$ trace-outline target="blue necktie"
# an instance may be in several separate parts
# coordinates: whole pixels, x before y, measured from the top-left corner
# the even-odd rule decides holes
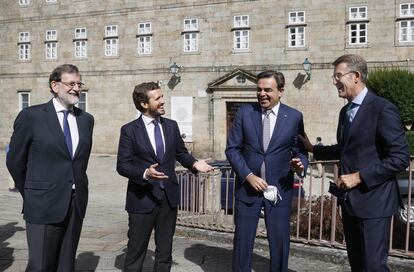
[[[164,155],[164,145],[160,128],[158,121],[155,119],[154,121],[153,119],[154,127],[154,134],[156,149],[156,154],[159,161],[161,161]],[[159,184],[160,188],[163,189],[165,188],[163,181],[160,181]]]
[[[354,103],[351,102],[347,107],[344,119],[342,133],[342,138],[341,140],[343,145],[346,139],[347,139],[350,127],[352,122],[355,115],[354,109],[359,106],[358,104]]]
[[[71,135],[70,129],[68,121],[68,115],[70,111],[68,110],[64,110],[63,112],[64,116],[63,121],[63,130],[64,136],[69,153],[71,158],[73,157],[73,149]]]

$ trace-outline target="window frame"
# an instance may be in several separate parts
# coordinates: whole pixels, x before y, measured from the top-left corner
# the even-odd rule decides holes
[[[231,30],[233,33],[233,51],[236,52],[247,52],[251,50],[250,43],[250,15],[246,14],[239,14],[233,16],[233,27]],[[241,45],[238,48],[237,45]],[[246,18],[246,20],[243,19]]]
[[[24,109],[28,107],[30,107],[30,90],[19,90],[18,92],[17,90],[18,98],[18,104],[19,112]],[[23,95],[27,95],[27,106],[25,107],[23,107]]]
[[[75,106],[82,110],[86,112],[88,112],[89,109],[88,104],[88,91],[86,90],[82,90],[80,94],[78,104],[77,102]],[[83,110],[81,106],[78,105],[81,104],[85,104],[84,108]],[[84,96],[85,100],[81,102],[82,96]]]
[[[152,45],[152,22],[148,21],[144,21],[142,22],[138,22],[137,27],[137,32],[136,39],[137,47],[136,52],[137,56],[142,56],[151,55],[153,50]]]
[[[30,6],[31,4],[31,0],[19,0],[19,6],[23,7]]]
[[[347,31],[346,48],[360,48],[369,47],[369,14],[368,5],[352,5],[347,7],[348,9],[347,16],[348,14],[348,19],[346,22]],[[363,25],[366,29],[361,29]],[[364,36],[360,34],[364,32]],[[351,41],[355,38],[355,42]],[[364,39],[366,41],[360,41]],[[352,10],[355,9],[355,11]]]
[[[31,47],[30,36],[30,32],[26,31],[20,31],[18,35],[18,44],[17,42],[18,48],[18,53],[19,61],[27,61],[31,60]],[[22,52],[26,52],[24,53],[22,55]]]

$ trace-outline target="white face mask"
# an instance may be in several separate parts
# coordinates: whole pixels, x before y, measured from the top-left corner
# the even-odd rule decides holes
[[[272,185],[268,185],[267,189],[263,191],[264,198],[268,200],[272,203],[272,205],[276,206],[278,204],[279,200],[282,200],[282,198],[277,188],[278,187],[276,187]]]

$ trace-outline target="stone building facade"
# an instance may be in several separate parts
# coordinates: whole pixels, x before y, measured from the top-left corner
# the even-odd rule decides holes
[[[355,53],[363,55],[369,63],[370,68],[391,66],[414,70],[414,1],[356,0],[343,1],[317,0],[216,0],[212,1],[200,0],[143,1],[123,0],[2,0],[0,11],[0,148],[9,142],[14,119],[22,107],[41,103],[49,99],[48,76],[58,64],[73,63],[80,68],[86,87],[81,106],[95,116],[95,124],[93,153],[116,153],[120,126],[138,116],[130,97],[134,86],[142,81],[158,81],[166,97],[166,116],[177,119],[190,149],[198,157],[210,156],[216,159],[223,159],[226,138],[235,110],[243,103],[256,101],[255,75],[265,69],[275,69],[285,73],[286,89],[282,102],[298,109],[304,113],[305,128],[311,140],[321,135],[325,144],[334,143],[339,108],[347,102],[339,98],[331,80],[333,59],[345,53]],[[310,79],[301,66],[306,57],[312,64]],[[170,67],[174,62],[180,67],[178,76],[171,75]]]

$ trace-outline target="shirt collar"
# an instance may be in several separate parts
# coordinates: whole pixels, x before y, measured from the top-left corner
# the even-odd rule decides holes
[[[277,115],[280,107],[280,102],[278,102],[274,107],[270,109],[273,114]],[[267,110],[266,110],[262,108],[262,112],[263,114],[266,113]]]
[[[72,107],[68,109],[67,109],[59,103],[55,97],[52,100],[54,107],[56,112],[62,112],[66,110],[70,110],[68,111],[73,112],[73,107]]]
[[[153,119],[154,120],[156,119],[147,116],[143,114],[142,113],[142,118],[145,125],[147,126],[153,123]],[[160,122],[160,118],[157,118],[158,122],[159,124]]]
[[[368,91],[367,87],[364,87],[364,88],[361,93],[356,96],[352,101],[352,103],[357,104],[359,106],[361,105]]]

